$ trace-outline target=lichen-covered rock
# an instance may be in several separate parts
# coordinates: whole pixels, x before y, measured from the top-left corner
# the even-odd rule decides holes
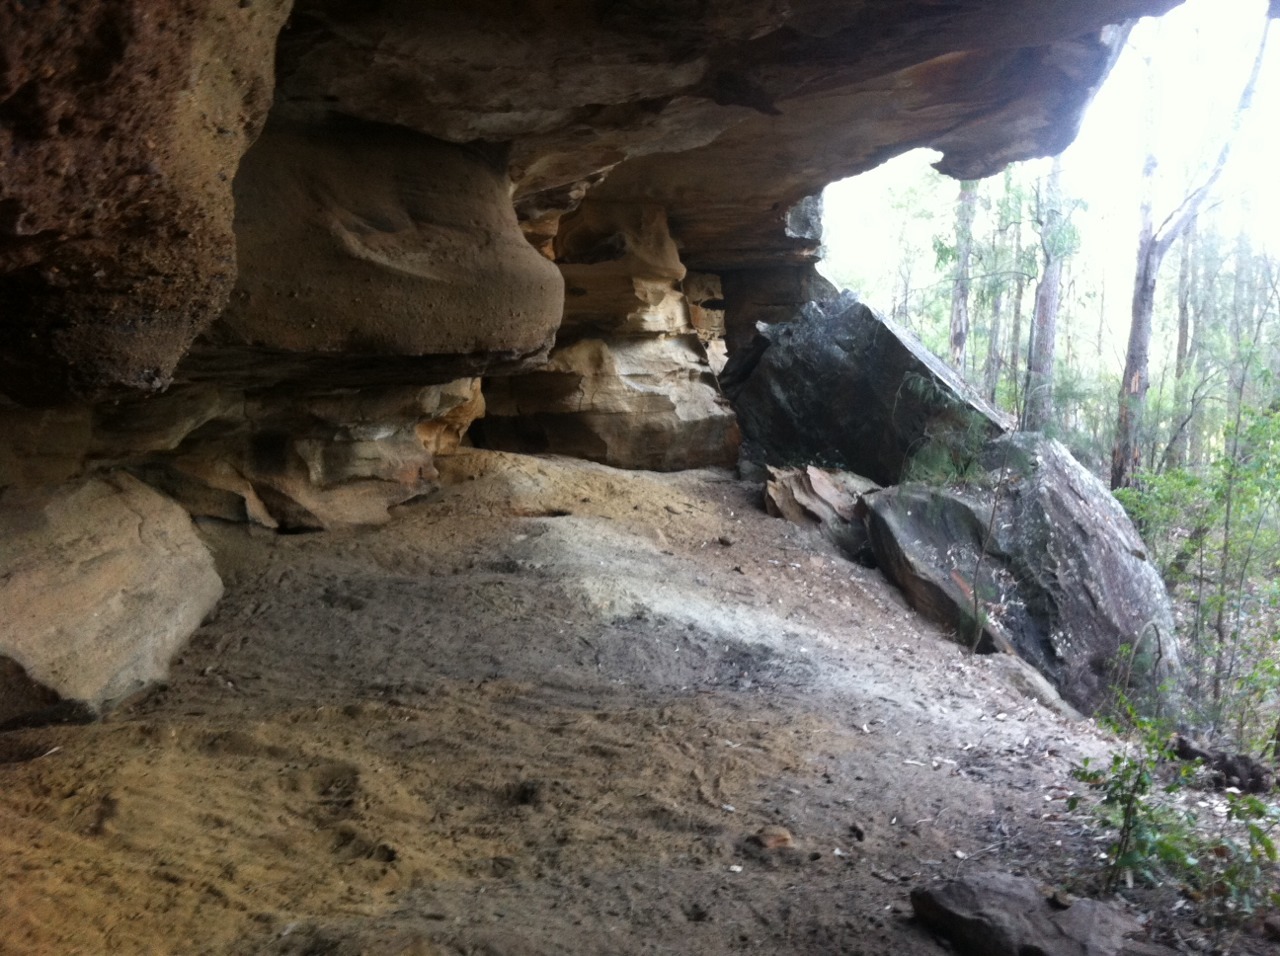
[[[182,508],[128,475],[117,474],[47,489],[5,492],[0,504],[0,724],[61,702],[79,702],[94,711],[165,676],[170,660],[221,598],[222,584],[211,557]]]
[[[962,469],[986,441],[1001,433],[1009,424],[909,333],[845,293],[825,303],[810,302],[793,322],[763,327],[751,347],[732,355],[720,379],[738,414],[745,438],[756,444],[770,464],[819,464],[864,475],[885,486],[902,481],[908,462],[925,451],[940,454]]]
[[[1179,654],[1168,597],[1131,521],[1103,484],[1080,465],[1060,443],[1032,434],[1016,434],[994,441],[982,455],[990,470],[982,483],[948,487],[909,484],[865,495],[869,533],[879,568],[900,587],[915,610],[954,629],[958,641],[981,650],[1013,652],[1045,674],[1066,701],[1090,713],[1105,703],[1114,686],[1145,694],[1179,669]]]

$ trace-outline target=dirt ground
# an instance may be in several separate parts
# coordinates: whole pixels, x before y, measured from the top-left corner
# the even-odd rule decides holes
[[[1087,869],[1098,845],[1064,809],[1072,764],[1111,745],[1091,724],[1072,722],[1016,691],[997,661],[969,656],[907,610],[878,574],[847,562],[816,534],[764,515],[758,488],[725,472],[627,473],[576,461],[468,451],[443,463],[444,489],[403,508],[385,528],[282,537],[240,525],[202,524],[227,585],[227,597],[175,665],[169,683],[91,726],[41,728],[0,735],[0,946],[3,954],[487,954],[939,954],[946,948],[910,919],[910,887],[980,867],[1028,873],[1060,887]]]

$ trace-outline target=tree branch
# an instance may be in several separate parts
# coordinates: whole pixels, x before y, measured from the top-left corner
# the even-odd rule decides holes
[[[1267,48],[1271,19],[1270,14],[1264,20],[1260,41],[1250,72],[1232,117],[1231,127],[1224,139],[1216,161],[1205,181],[1195,189],[1172,211],[1155,231],[1154,244],[1161,258],[1198,212],[1206,197],[1221,177],[1229,159],[1233,143],[1238,136],[1245,114],[1250,109]]]

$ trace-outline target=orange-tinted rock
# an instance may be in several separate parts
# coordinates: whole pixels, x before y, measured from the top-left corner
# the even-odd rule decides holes
[[[665,209],[654,205],[587,202],[571,216],[565,219],[554,243],[554,255],[565,280],[564,317],[560,334],[561,341],[589,334],[617,336],[636,336],[689,332],[689,310],[680,286],[686,272],[668,229]]]
[[[224,307],[235,277],[231,183],[241,156],[260,128],[271,100],[275,40],[288,8],[287,0],[109,0],[93,4],[6,4],[0,11],[0,303],[0,391],[28,402],[50,403],[122,388],[147,392],[162,388],[195,335]]]
[[[664,470],[731,464],[736,458],[739,435],[733,412],[720,396],[701,336],[691,324],[689,303],[682,288],[686,273],[660,207],[644,205],[587,201],[564,221],[554,243],[554,252],[565,277],[567,293],[559,344],[545,367],[522,375],[487,380],[488,415],[480,427],[481,441],[496,449],[570,454],[619,467]]]
[[[732,464],[736,459],[740,434],[732,410],[719,396],[709,367],[695,335],[667,338],[584,339],[555,352],[544,370],[516,377],[490,379],[486,386],[487,414],[479,424],[479,442],[501,450],[570,455],[625,468],[668,470]]]
[[[390,507],[437,488],[436,456],[453,453],[473,419],[485,411],[478,378],[438,386],[398,387],[302,396],[289,400],[251,395],[211,412],[207,427],[195,428],[170,450],[146,454],[135,467],[140,473],[194,513],[294,531],[386,523]]]

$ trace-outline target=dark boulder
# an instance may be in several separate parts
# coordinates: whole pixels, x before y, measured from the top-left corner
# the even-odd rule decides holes
[[[949,940],[961,956],[1140,956],[1174,952],[1138,939],[1145,933],[1140,921],[1117,906],[1088,899],[1072,900],[1061,894],[1046,895],[1031,879],[998,872],[986,872],[912,890],[911,901],[917,918],[935,932]]]
[[[1207,749],[1179,732],[1173,736],[1170,748],[1174,756],[1183,761],[1200,761],[1207,773],[1208,783],[1216,789],[1234,788],[1247,793],[1260,794],[1270,792],[1275,783],[1275,773],[1255,758],[1247,754]]]
[[[992,442],[980,456],[986,471],[982,481],[942,487],[913,483],[865,495],[870,539],[879,566],[919,612],[956,630],[958,640],[979,650],[1015,652],[1051,680],[1066,700],[1090,713],[1104,704],[1115,685],[1142,694],[1178,669],[1178,655],[1168,597],[1134,527],[1111,493],[1059,443],[1033,434],[1015,434]]]
[[[733,354],[721,377],[721,386],[734,405],[745,438],[762,451],[769,465],[816,464],[862,474],[885,486],[903,480],[909,462],[941,458],[943,467],[963,473],[986,442],[1008,430],[1003,415],[980,398],[909,332],[877,314],[847,291],[828,301],[808,302],[795,322],[761,326],[753,343]]]

